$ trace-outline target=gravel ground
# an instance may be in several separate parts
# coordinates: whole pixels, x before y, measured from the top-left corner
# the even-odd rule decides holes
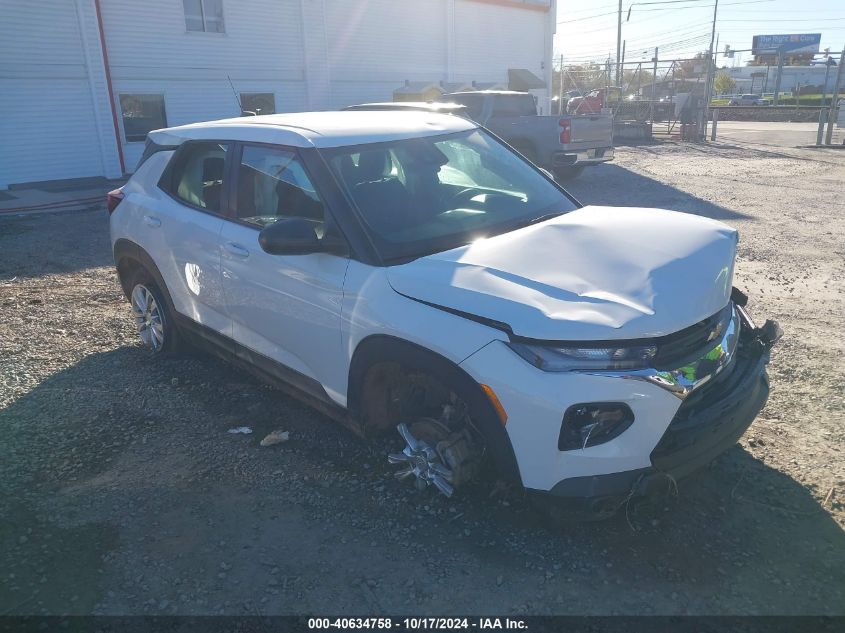
[[[151,361],[139,346],[112,268],[104,210],[0,219],[0,614],[292,614],[297,613],[845,614],[845,461],[843,457],[843,261],[845,154],[804,150],[777,152],[733,146],[687,146],[670,144],[618,149],[616,162],[584,174],[570,189],[585,203],[660,206],[718,218],[740,228],[741,239],[736,284],[748,291],[752,316],[778,319],[787,333],[771,358],[771,400],[743,440],[663,503],[632,505],[627,514],[603,523],[550,528],[517,497],[497,494],[489,484],[473,487],[451,501],[393,480],[383,453],[390,440],[368,445],[312,410],[219,361],[199,355]],[[263,435],[279,428],[291,431],[289,443],[260,448]],[[253,435],[227,435],[229,427],[251,425]]]

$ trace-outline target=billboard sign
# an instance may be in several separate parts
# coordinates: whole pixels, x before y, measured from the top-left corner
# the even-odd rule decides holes
[[[769,35],[759,35],[753,37],[752,48],[752,55],[756,56],[771,55],[776,55],[781,48],[785,55],[811,55],[819,52],[821,34],[811,34]]]

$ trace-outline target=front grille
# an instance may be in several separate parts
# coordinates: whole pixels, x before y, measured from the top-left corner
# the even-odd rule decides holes
[[[715,314],[703,320],[676,333],[663,337],[658,341],[657,350],[653,362],[655,368],[661,370],[673,370],[697,360],[711,347],[719,340],[732,315],[732,302]]]

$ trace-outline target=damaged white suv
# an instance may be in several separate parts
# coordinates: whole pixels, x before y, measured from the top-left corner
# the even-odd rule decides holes
[[[144,343],[158,355],[185,341],[206,347],[300,396],[363,435],[399,428],[404,443],[389,459],[398,465],[397,475],[449,494],[492,464],[500,476],[547,500],[574,500],[598,517],[612,513],[625,498],[652,490],[699,467],[736,442],[766,402],[769,388],[764,366],[780,331],[773,321],[757,329],[743,309],[745,297],[731,287],[738,233],[717,221],[670,211],[640,208],[582,207],[549,177],[488,132],[463,118],[420,112],[349,112],[260,116],[195,124],[151,132],[140,167],[124,187],[109,194],[111,234],[118,273]]]

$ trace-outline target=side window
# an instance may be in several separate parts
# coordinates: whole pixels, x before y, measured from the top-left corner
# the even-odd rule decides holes
[[[175,162],[170,177],[169,192],[190,205],[214,212],[220,212],[226,154],[229,145],[216,142],[190,142],[181,149],[174,158]]]
[[[322,226],[324,215],[324,206],[296,154],[292,151],[279,148],[245,145],[242,152],[241,163],[238,169],[237,216],[240,220],[263,227],[281,218],[299,217],[309,219]]]

